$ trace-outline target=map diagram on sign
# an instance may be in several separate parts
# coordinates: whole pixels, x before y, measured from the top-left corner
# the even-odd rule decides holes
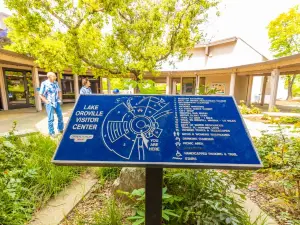
[[[167,116],[172,113],[168,105],[170,104],[163,99],[158,97],[144,97],[142,98],[138,98],[128,97],[117,99],[117,105],[108,112],[103,122],[101,132],[104,143],[108,149],[124,159],[132,159],[133,156],[136,156],[137,160],[145,160],[145,151],[149,149],[149,142],[153,139],[159,138],[163,130],[160,126],[159,119]]]

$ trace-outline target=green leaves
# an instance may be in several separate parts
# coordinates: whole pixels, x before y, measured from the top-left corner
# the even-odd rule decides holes
[[[278,16],[275,20],[271,21],[268,27],[268,32],[269,38],[271,42],[271,50],[275,53],[275,57],[280,57],[300,53],[300,16],[299,5],[290,9],[287,13],[283,13]]]
[[[103,1],[93,0],[79,0],[77,5],[71,0],[50,1],[46,0],[5,0],[5,3],[10,10],[14,11],[14,15],[8,18],[6,22],[10,30],[9,37],[12,41],[12,45],[6,48],[33,56],[40,67],[58,72],[62,72],[65,68],[71,68],[75,74],[84,74],[87,69],[91,69],[95,75],[110,77],[127,77],[130,73],[141,79],[144,72],[157,72],[164,62],[172,62],[176,58],[182,59],[188,55],[188,49],[192,48],[204,35],[200,32],[199,26],[206,21],[208,10],[217,5],[217,0],[186,0],[182,1],[172,0],[161,0],[157,1],[147,0],[107,0]]]

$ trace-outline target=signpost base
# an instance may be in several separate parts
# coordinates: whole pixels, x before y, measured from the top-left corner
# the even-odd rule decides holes
[[[146,185],[145,192],[146,196],[145,203],[145,225],[161,225],[162,223],[162,195],[163,173],[163,168],[146,168]]]

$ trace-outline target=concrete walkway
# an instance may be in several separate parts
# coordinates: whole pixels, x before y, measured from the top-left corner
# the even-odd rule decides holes
[[[61,192],[54,198],[48,202],[46,206],[35,214],[32,220],[28,225],[55,225],[60,224],[63,220],[81,200],[84,196],[88,194],[92,188],[99,180],[92,174],[86,173],[71,183],[66,189]]]
[[[24,134],[34,132],[40,132],[44,134],[48,134],[47,120],[47,116],[44,107],[42,112],[36,112],[35,108],[27,108],[23,109],[18,109],[6,111],[0,111],[0,136],[8,134],[8,131],[11,130],[13,122],[16,121],[17,123],[17,134]],[[74,104],[63,104],[62,108],[65,126],[68,121],[73,108]],[[55,115],[55,120],[54,127],[56,130],[57,124],[57,118]]]

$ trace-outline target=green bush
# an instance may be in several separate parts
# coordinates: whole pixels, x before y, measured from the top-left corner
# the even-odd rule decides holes
[[[288,116],[284,116],[279,118],[279,122],[283,124],[294,124],[298,122],[300,122],[300,117],[292,117]]]
[[[40,134],[36,134],[24,137],[20,137],[14,136],[12,132],[10,136],[0,138],[0,220],[0,224],[5,225],[23,224],[31,218],[33,212],[41,207],[53,196],[63,189],[75,177],[79,174],[82,168],[60,167],[55,166],[50,162],[56,147],[56,143],[51,139]]]
[[[145,220],[145,190],[146,189],[142,188],[141,189],[135,190],[131,193],[119,191],[117,192],[124,194],[135,203],[134,206],[135,215],[127,218],[129,221],[133,222],[134,225],[144,224]],[[172,221],[172,217],[179,217],[179,215],[175,214],[173,209],[171,208],[178,208],[179,204],[178,203],[183,200],[182,199],[181,197],[175,196],[168,194],[167,193],[167,188],[163,188],[162,191],[162,218],[165,224],[166,223]]]
[[[174,209],[175,214],[180,216],[173,218],[170,224],[188,224],[192,225],[201,224],[216,224],[221,225],[226,224],[245,225],[250,224],[248,215],[240,205],[236,197],[232,195],[235,189],[241,189],[246,188],[251,181],[251,173],[246,171],[226,171],[220,172],[213,170],[167,170],[164,181],[169,191],[169,193],[182,199],[178,205],[178,207]],[[234,193],[244,199],[245,196],[239,193]]]
[[[276,134],[264,134],[258,138],[254,138],[255,145],[264,164],[264,168],[259,171],[265,173],[265,177],[260,184],[260,192],[263,193],[265,192],[270,194],[275,199],[281,199],[280,203],[281,205],[285,204],[285,208],[284,212],[285,214],[283,223],[290,221],[294,221],[289,224],[300,224],[300,219],[296,217],[300,214],[300,143],[300,138],[288,137],[283,133],[283,129],[280,126]]]
[[[244,101],[240,101],[240,105],[238,107],[242,115],[243,114],[261,114],[261,110],[253,105],[250,106],[250,108],[245,105]]]

